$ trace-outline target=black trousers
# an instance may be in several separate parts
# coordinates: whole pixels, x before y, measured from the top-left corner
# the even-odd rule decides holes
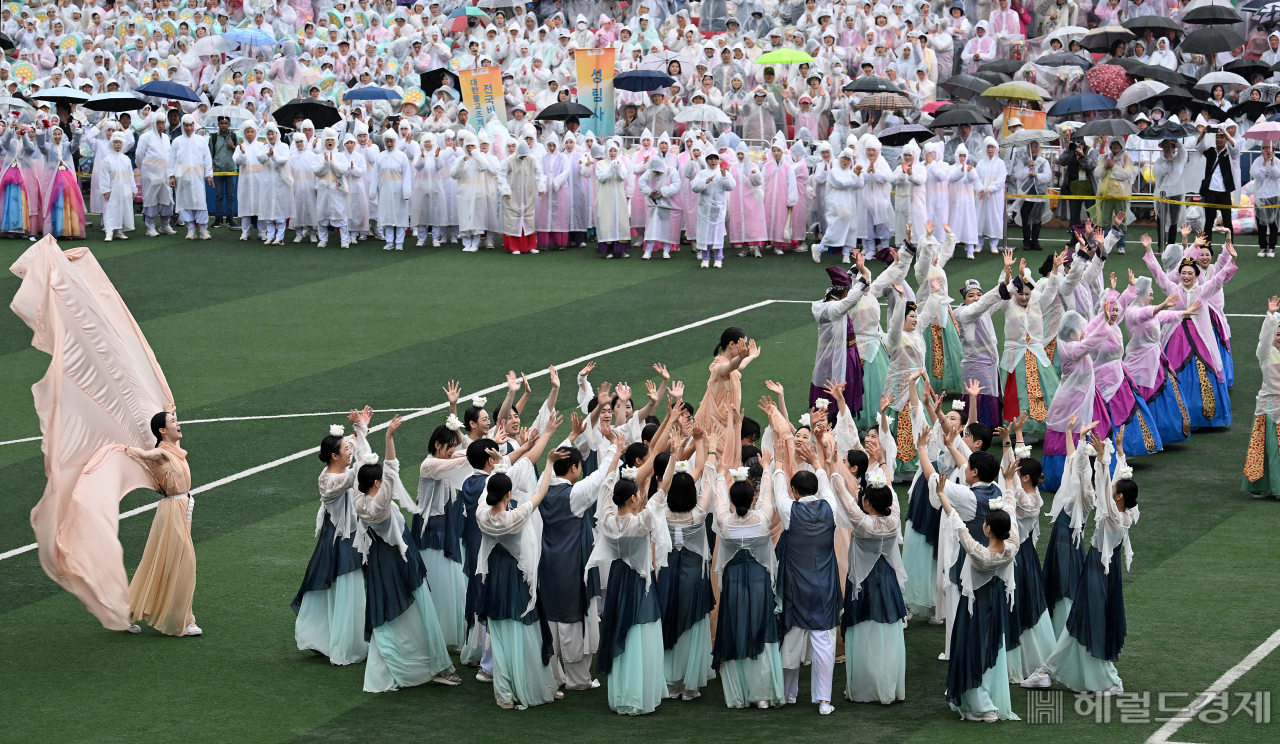
[[[1041,250],[1039,239],[1042,224],[1040,217],[1040,210],[1048,207],[1042,202],[1024,201],[1019,210],[1022,222],[1023,250]]]
[[[1206,206],[1210,204],[1232,205],[1232,198],[1230,192],[1213,191],[1207,189],[1201,192],[1201,198],[1206,203],[1204,207],[1205,217],[1205,231],[1211,235],[1217,214],[1221,213],[1224,227],[1234,233],[1232,225],[1232,209]]]

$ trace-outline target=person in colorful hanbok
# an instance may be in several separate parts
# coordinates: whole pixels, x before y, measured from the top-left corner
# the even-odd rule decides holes
[[[72,154],[78,149],[79,134],[69,138],[59,126],[40,132],[35,141],[45,160],[40,179],[39,203],[43,211],[41,222],[44,233],[60,237],[86,237],[85,205],[76,173]],[[167,165],[167,159],[161,169],[161,178]],[[162,185],[168,190],[167,182]]]
[[[1258,498],[1269,496],[1280,496],[1280,443],[1277,439],[1280,419],[1277,406],[1280,400],[1280,297],[1273,296],[1268,302],[1267,314],[1263,321],[1256,352],[1262,376],[1262,383],[1256,398],[1254,422],[1245,462],[1241,489]]]
[[[1093,475],[1095,500],[1095,529],[1084,568],[1064,630],[1047,662],[1047,671],[1055,679],[1076,692],[1091,692],[1112,695],[1124,692],[1122,681],[1115,667],[1127,632],[1124,605],[1122,571],[1131,568],[1133,550],[1128,533],[1139,520],[1138,486],[1132,479],[1132,472],[1121,456],[1113,477],[1108,464],[1115,445],[1094,435],[1082,448],[1092,448],[1098,456]]]
[[[1125,316],[1128,306],[1137,295],[1136,280],[1131,276],[1131,283],[1123,294],[1116,294],[1114,273],[1111,287],[1104,295],[1102,312],[1112,316],[1105,327],[1112,339],[1096,353],[1094,359],[1096,384],[1102,397],[1107,403],[1118,448],[1128,457],[1153,454],[1164,448],[1156,422],[1144,398],[1138,394],[1137,386],[1128,375],[1124,365],[1125,343],[1119,324],[1119,317]]]
[[[461,648],[465,640],[466,623],[464,614],[467,591],[467,579],[463,572],[462,529],[463,524],[462,501],[458,496],[462,483],[472,472],[465,452],[459,452],[461,422],[452,413],[447,420],[433,431],[428,443],[429,454],[421,465],[417,501],[411,524],[414,545],[420,553],[425,567],[427,580],[432,589],[431,595],[446,643],[452,647]]]
[[[352,541],[360,528],[353,504],[357,473],[366,453],[371,452],[367,440],[367,426],[373,411],[367,407],[361,412],[351,411],[348,416],[354,427],[354,438],[345,438],[342,425],[333,425],[320,445],[320,460],[326,464],[319,477],[321,505],[317,515],[317,543],[307,567],[301,587],[290,604],[295,614],[295,640],[299,650],[312,650],[327,656],[334,665],[346,665],[364,661],[368,652],[368,643],[364,634],[366,599],[362,557]]]
[[[915,445],[917,432],[928,428],[920,402],[920,398],[924,385],[924,341],[920,332],[916,303],[902,296],[903,286],[895,283],[893,287],[898,296],[892,304],[885,347],[889,360],[889,367],[884,393],[892,398],[887,412],[894,419],[890,426],[897,444],[897,468],[907,471],[917,470],[918,454]],[[909,244],[902,249],[909,255]]]
[[[1144,400],[1154,420],[1154,429],[1163,445],[1186,441],[1190,434],[1190,421],[1176,377],[1162,353],[1162,338],[1164,331],[1199,311],[1198,302],[1180,311],[1166,309],[1178,301],[1177,295],[1169,295],[1161,304],[1153,305],[1152,278],[1144,276],[1137,278],[1133,286],[1134,297],[1124,312],[1125,324],[1129,337],[1123,362],[1124,371],[1135,387],[1135,394]],[[1126,440],[1135,433],[1125,426]],[[1144,236],[1144,244],[1151,239]]]
[[[33,128],[21,124],[7,129],[0,141],[0,147],[6,155],[5,169],[0,181],[0,232],[33,236],[39,231],[40,199],[40,182],[36,165],[40,159]]]
[[[1114,353],[1115,337],[1111,334],[1112,314],[1103,311],[1088,321],[1072,310],[1063,315],[1060,325],[1057,352],[1062,358],[1063,376],[1049,409],[1043,448],[1042,467],[1045,478],[1042,489],[1057,492],[1063,476],[1067,452],[1066,439],[1072,436],[1069,431],[1070,421],[1096,422],[1100,436],[1110,437],[1112,432],[1110,409],[1097,386],[1094,357],[1107,350],[1109,356]]]
[[[1165,332],[1164,353],[1176,375],[1190,419],[1191,430],[1229,425],[1232,421],[1230,400],[1221,348],[1217,341],[1210,311],[1205,302],[1234,274],[1235,249],[1228,242],[1219,256],[1214,273],[1201,283],[1196,278],[1203,272],[1200,264],[1192,258],[1183,258],[1179,265],[1177,282],[1170,279],[1162,270],[1149,246],[1142,258],[1165,293],[1179,298],[1174,309],[1186,309],[1199,301],[1201,306],[1197,313],[1185,319],[1177,327]]]
[[[1086,425],[1085,430],[1077,433],[1076,427],[1080,417],[1073,415],[1066,425],[1071,435],[1065,438],[1066,455],[1060,486],[1055,493],[1049,514],[1052,525],[1042,569],[1043,584],[1046,604],[1050,612],[1055,638],[1062,635],[1084,568],[1085,550],[1083,544],[1083,535],[1086,521],[1093,507],[1094,485],[1090,463],[1085,448],[1076,446],[1076,440],[1098,424],[1094,423]]]
[[[862,253],[858,251],[856,268],[860,275],[856,284],[847,270],[833,266],[826,269],[830,283],[823,300],[812,303],[811,311],[819,327],[819,340],[810,387],[809,408],[813,407],[818,399],[827,398],[826,383],[830,379],[844,384],[843,397],[847,407],[855,413],[863,409],[863,370],[851,314],[871,284],[870,273],[865,266]]]
[[[975,380],[980,391],[976,398],[977,408],[976,421],[994,429],[1000,425],[1002,414],[997,376],[1000,358],[991,313],[1002,299],[1000,283],[984,294],[980,282],[975,279],[967,279],[962,286],[962,306],[954,310],[953,317],[959,327],[962,349],[961,377],[966,381]],[[967,408],[972,404],[967,397],[964,417],[972,420]]]
[[[353,545],[363,555],[366,592],[365,638],[369,644],[364,677],[364,691],[383,692],[432,682],[453,687],[462,683],[450,659],[426,580],[425,569],[418,551],[409,549],[412,539],[400,509],[401,505],[411,508],[413,504],[399,479],[399,463],[395,456],[394,436],[402,420],[397,416],[389,424],[386,437],[387,458],[379,464],[375,453],[364,453],[357,475],[357,495],[354,500],[354,510],[360,522]]]
[[[1002,417],[1003,421],[1014,421],[1025,411],[1028,415],[1027,431],[1037,436],[1043,435],[1045,421],[1059,383],[1058,376],[1046,354],[1041,334],[1044,327],[1043,316],[1057,292],[1057,278],[1053,274],[1034,285],[1025,271],[1025,261],[1021,263],[1019,276],[1012,276],[1012,251],[1005,251],[1006,272],[999,290],[1005,298],[995,309],[1004,311],[1005,319],[1005,346],[1000,365],[1003,396]]]
[[[511,479],[506,474],[495,474],[487,481],[485,505],[477,512],[477,523],[483,534],[477,572],[484,582],[484,591],[478,612],[487,624],[493,652],[492,684],[499,708],[523,710],[564,698],[559,690],[551,666],[552,653],[546,621],[542,614],[537,591],[543,541],[539,507],[546,495],[555,463],[568,454],[558,450],[551,453],[535,493],[530,497],[520,494],[518,507],[514,502],[517,495]],[[548,424],[549,429],[557,428],[561,420],[556,416]]]
[[[919,284],[916,294],[920,322],[925,342],[925,367],[931,389],[937,392],[958,394],[962,388],[962,344],[949,293],[949,283],[944,267],[954,253],[955,235],[945,223],[941,227],[946,238],[941,244],[934,235],[937,227],[932,220],[925,220],[922,235],[917,245],[917,257],[915,263],[915,275]]]

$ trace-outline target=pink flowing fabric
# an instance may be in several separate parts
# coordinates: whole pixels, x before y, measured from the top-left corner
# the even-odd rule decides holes
[[[150,471],[125,453],[126,446],[154,447],[149,418],[161,410],[174,411],[173,397],[158,363],[138,325],[92,253],[86,247],[63,251],[50,235],[29,248],[10,269],[23,282],[9,307],[34,331],[32,345],[52,357],[47,373],[31,388],[42,432],[47,482],[43,496],[30,514],[41,566],[52,579],[79,598],[106,629],[125,630],[129,625],[128,581],[118,536],[119,502],[130,490],[156,487]]]

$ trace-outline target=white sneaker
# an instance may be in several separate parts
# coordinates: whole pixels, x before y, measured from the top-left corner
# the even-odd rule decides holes
[[[680,694],[679,698],[685,701],[690,701],[699,698],[701,694],[698,690],[686,690]]]
[[[852,264],[851,263],[851,257],[848,255],[843,255],[842,258],[842,263],[846,265]]]
[[[1038,669],[1021,682],[1020,686],[1027,689],[1034,689],[1047,688],[1051,686],[1051,680],[1046,670]]]
[[[351,246],[349,241],[342,241],[341,244],[341,248],[343,249],[347,249]]]
[[[591,683],[591,689],[596,689],[600,687],[601,685],[600,681],[597,679],[593,679]]]
[[[106,233],[105,237],[104,238],[104,242],[109,242],[113,241],[114,237],[112,233]]]
[[[248,233],[242,233],[241,237],[240,238],[241,241],[248,241],[250,237]]]
[[[998,247],[994,245],[993,245],[991,246],[990,247],[990,253],[995,254],[999,254],[999,251],[1000,252]]]
[[[306,238],[306,233],[301,231],[296,233],[294,243],[302,243]]]
[[[1121,245],[1117,247],[1117,252],[1121,255],[1125,255],[1125,249],[1124,245]]]
[[[539,253],[539,250],[535,248],[536,249],[531,249],[529,252],[530,254],[535,255]]]
[[[126,629],[128,633],[133,634],[141,634],[141,629],[139,625],[131,622],[128,628]]]
[[[966,259],[971,260],[975,259],[974,251],[971,248],[966,250]]]
[[[122,240],[127,240],[128,236],[122,231],[116,231],[116,235],[117,239]]]
[[[709,261],[703,259],[700,263],[700,267],[705,269],[709,267]]]
[[[981,721],[988,723],[996,723],[999,719],[998,712],[994,710],[988,711],[981,716]]]
[[[938,659],[940,661],[949,661],[949,656],[946,652],[939,654]]]
[[[754,246],[752,249],[752,256],[758,258],[763,258],[762,252],[760,246]]]
[[[1108,690],[1102,693],[1104,697],[1105,696],[1112,696],[1124,693],[1123,684],[1121,683],[1114,686]]]
[[[166,223],[159,231],[167,235],[172,235],[176,234],[176,230],[171,226]]]
[[[1258,257],[1266,257],[1267,253],[1266,250],[1260,250],[1257,254]]]
[[[395,248],[396,251],[403,251],[404,249],[404,244],[402,243],[396,243]]]
[[[151,237],[157,237],[160,233],[154,229],[149,228],[146,232],[146,236]]]
[[[650,260],[652,252],[651,250],[645,250],[642,255],[642,260]]]
[[[482,669],[476,673],[476,681],[483,683],[492,683],[493,679],[492,674],[487,673]]]
[[[186,240],[196,240],[196,231],[193,229],[188,229],[187,233],[185,237]]]
[[[715,260],[713,264],[714,268],[718,269],[722,268],[722,261],[720,260]]]
[[[315,245],[319,248],[326,248],[327,246],[327,240],[321,240]]]
[[[472,253],[478,252],[478,247],[474,246],[463,247],[462,252]]]
[[[796,704],[797,700],[798,699],[794,696],[790,696],[786,698],[786,704]]]
[[[439,248],[443,245],[439,239],[434,239],[433,237],[433,247],[438,248]]]
[[[207,228],[200,231],[200,240],[208,240],[212,237]]]
[[[747,257],[750,251],[750,247],[746,247],[737,254],[739,258],[743,258]]]
[[[415,247],[420,248],[424,247],[425,245],[425,240],[421,238],[418,238]],[[438,247],[440,246],[435,246]]]
[[[755,704],[758,709],[768,709],[769,705],[768,701],[760,700]]]
[[[778,256],[784,255],[784,251],[781,247],[774,246],[773,251],[774,255],[780,255]]]
[[[394,245],[389,242],[384,245],[383,250],[387,251],[391,251],[394,250]]]
[[[670,255],[669,250],[665,249],[664,249],[662,253],[662,258],[665,259],[669,259]]]
[[[819,708],[819,715],[829,715],[834,712],[835,708],[829,703],[820,703]]]
[[[202,630],[196,623],[192,622],[186,627],[185,632],[185,636],[202,636]]]
[[[822,249],[822,244],[815,244],[810,247],[811,254],[813,259],[815,263],[821,263]]]
[[[604,257],[604,259],[608,260],[613,258],[614,256],[610,253],[611,254],[606,254]]]

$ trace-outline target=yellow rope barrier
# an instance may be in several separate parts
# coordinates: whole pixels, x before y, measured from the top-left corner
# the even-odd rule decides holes
[[[1197,206],[1220,209],[1255,209],[1280,208],[1280,204],[1270,205],[1244,205],[1216,204],[1200,201],[1188,201],[1172,199],[1153,195],[1119,196],[1075,195],[1065,194],[1056,195],[1034,194],[1006,194],[1006,199],[1048,200],[1052,199],[1102,201],[1112,200],[1121,201],[1147,201],[1178,205]]]

